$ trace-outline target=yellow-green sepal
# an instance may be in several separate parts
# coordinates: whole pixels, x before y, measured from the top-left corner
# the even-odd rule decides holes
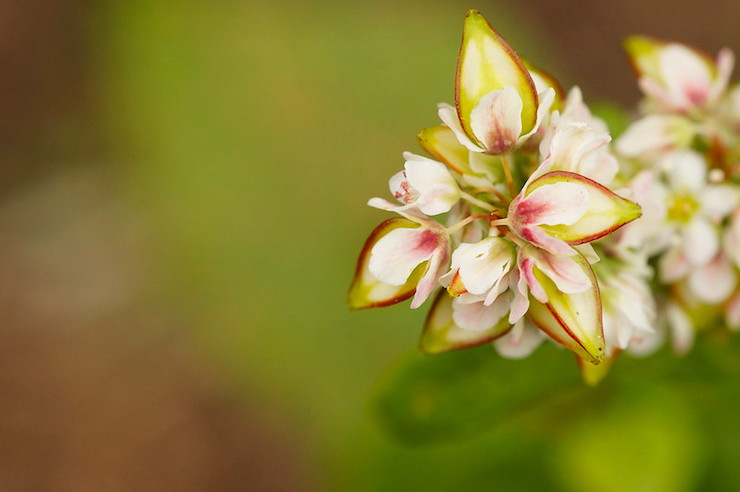
[[[466,348],[470,348],[490,342],[508,332],[511,328],[506,315],[504,316],[488,329],[480,331],[473,331],[464,329],[456,325],[453,319],[453,299],[445,290],[441,290],[436,297],[425,321],[424,328],[419,341],[419,347],[426,354],[437,354]]]
[[[469,159],[469,150],[459,142],[454,132],[447,126],[440,125],[422,129],[417,138],[419,144],[429,155],[442,162],[455,172],[459,174],[474,174],[470,168]]]
[[[384,307],[404,301],[414,295],[416,286],[428,267],[428,262],[421,263],[412,273],[406,283],[400,286],[386,284],[377,279],[370,271],[368,267],[371,253],[374,246],[381,238],[397,228],[415,228],[420,226],[416,223],[404,218],[392,218],[383,222],[374,229],[364,244],[357,262],[355,274],[347,296],[348,305],[352,309],[360,309],[374,307]]]
[[[582,359],[593,364],[599,363],[605,355],[605,344],[603,332],[601,296],[595,275],[587,260],[579,253],[570,258],[579,264],[591,281],[591,287],[582,292],[571,294],[564,294],[558,290],[554,282],[535,266],[534,275],[547,294],[548,302],[543,304],[530,296],[530,307],[528,313],[531,321],[558,343],[571,350]]]
[[[499,33],[495,31],[477,10],[472,10],[467,13],[464,25],[463,38],[458,59],[455,88],[455,103],[459,119],[465,132],[473,142],[480,143],[472,131],[470,117],[471,113],[482,97],[507,85],[516,89],[523,103],[521,118],[522,122],[522,134],[526,134],[535,127],[537,119],[538,98],[534,83],[519,57]]]

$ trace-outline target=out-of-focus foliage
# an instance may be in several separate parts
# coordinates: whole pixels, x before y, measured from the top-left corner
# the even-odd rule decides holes
[[[99,5],[93,27],[95,74],[99,78],[109,140],[121,163],[130,196],[159,238],[159,258],[166,274],[152,286],[152,298],[175,306],[198,328],[197,337],[214,360],[248,394],[259,394],[274,403],[270,410],[284,417],[286,437],[316,470],[319,487],[340,490],[585,490],[626,483],[636,489],[686,490],[699,481],[721,488],[740,481],[734,466],[740,456],[735,410],[738,402],[738,348],[710,345],[682,360],[662,357],[649,361],[620,360],[620,371],[595,390],[580,386],[575,368],[568,372],[569,355],[550,347],[528,362],[502,361],[489,349],[429,358],[414,354],[406,363],[422,372],[401,372],[402,385],[392,389],[375,379],[415,341],[422,314],[399,307],[383,311],[349,313],[343,302],[360,240],[381,215],[364,206],[364,197],[385,193],[384,178],[402,165],[401,150],[414,149],[417,129],[436,123],[433,103],[452,100],[451,87],[462,15],[470,4],[391,3],[220,2],[117,0]],[[481,6],[508,38],[516,37],[518,24],[494,7]],[[537,386],[563,378],[566,390],[537,397]],[[398,441],[385,431],[390,428],[416,446]],[[374,387],[381,400],[367,404]],[[434,385],[419,388],[434,373]]]

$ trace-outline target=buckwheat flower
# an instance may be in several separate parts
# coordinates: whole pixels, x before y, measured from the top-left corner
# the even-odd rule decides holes
[[[446,229],[436,222],[421,216],[406,215],[406,218],[396,218],[387,220],[379,225],[368,238],[359,257],[355,274],[348,297],[350,306],[356,309],[391,305],[414,296],[411,307],[416,309],[427,299],[433,290],[441,273],[446,269],[449,256],[449,237]]]
[[[508,219],[511,229],[522,238],[554,254],[571,255],[575,253],[571,245],[587,243],[606,235],[640,216],[641,212],[638,205],[621,197],[602,185],[582,175],[565,171],[554,171],[543,174],[527,184],[520,194],[512,201],[509,207]]]
[[[603,304],[604,333],[608,354],[627,349],[633,341],[641,342],[645,337],[653,335],[656,321],[656,304],[648,282],[651,272],[646,265],[646,257],[643,255],[631,257],[629,262],[603,255],[606,259],[598,263],[593,267],[599,283]]]
[[[650,102],[658,111],[682,114],[689,114],[715,105],[726,89],[733,69],[734,59],[732,52],[725,48],[719,52],[716,63],[700,51],[679,43],[667,42],[643,36],[635,36],[628,39],[625,46],[634,67],[639,76],[638,83]]]
[[[561,117],[555,116],[553,120],[553,126],[541,143],[540,152],[545,158],[539,167],[530,178],[530,180],[540,176],[546,172],[555,171],[567,171],[582,175],[600,184],[607,186],[612,182],[618,170],[619,165],[617,159],[610,153],[608,145],[611,139],[607,132],[595,129],[587,123],[572,120],[568,117]]]
[[[477,11],[470,11],[466,17],[456,76],[455,93],[455,107],[445,104],[439,104],[439,118],[455,133],[461,144],[472,151],[497,155],[506,153],[520,146],[537,131],[544,117],[548,114],[555,97],[555,90],[550,87],[538,94],[533,80],[522,61],[509,45],[487,22]]]
[[[645,160],[655,160],[670,152],[688,147],[698,130],[698,126],[687,118],[675,115],[663,115],[651,114],[632,123],[622,135],[616,140],[616,149],[622,156],[630,158],[641,158]]]
[[[475,296],[486,305],[492,304],[501,293],[508,288],[506,276],[516,264],[516,247],[511,241],[503,237],[491,236],[473,244],[467,243],[460,244],[452,254],[452,263],[450,272],[439,280],[453,296],[464,294]]]
[[[404,152],[405,163],[404,170],[391,177],[389,184],[390,191],[397,200],[404,204],[399,210],[415,207],[425,214],[432,216],[448,212],[460,198],[460,191],[455,180],[446,167],[442,163],[408,152]]]
[[[698,266],[706,264],[716,256],[720,248],[720,239],[719,222],[731,213],[740,200],[738,188],[728,185],[707,183],[707,166],[701,155],[692,151],[686,150],[672,153],[664,157],[658,164],[666,176],[668,188],[667,195],[666,222],[664,226],[670,229],[674,236],[674,247],[679,249],[691,265]],[[671,259],[680,259],[678,255],[673,255],[663,262],[663,268],[678,267]]]

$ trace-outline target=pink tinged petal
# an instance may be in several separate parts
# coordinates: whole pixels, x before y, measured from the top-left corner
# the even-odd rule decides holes
[[[554,283],[560,292],[567,294],[582,292],[592,287],[592,279],[589,273],[590,269],[585,271],[581,263],[586,258],[579,254],[571,256],[567,256],[554,255],[544,250],[527,246],[525,246],[520,251],[522,255],[533,259],[536,267]]]
[[[473,294],[485,294],[509,271],[516,260],[514,246],[510,241],[501,237],[490,237],[460,250],[464,245],[460,245],[453,255],[459,263],[460,277],[467,291]]]
[[[427,317],[419,343],[421,350],[428,354],[434,354],[472,347],[487,343],[507,332],[511,327],[504,316],[507,307],[505,300],[498,304],[482,308],[482,303],[466,305],[460,304],[457,300],[449,297],[445,291],[441,291],[436,297]],[[454,312],[460,309],[464,310],[471,305],[476,309],[480,309],[488,312],[477,319],[486,319],[493,324],[478,330],[472,330],[463,328],[456,324],[453,318]],[[504,313],[498,317],[498,313],[503,309]],[[481,326],[474,323],[476,328]]]
[[[514,87],[507,85],[482,97],[477,105],[470,114],[470,126],[477,140],[481,142],[488,153],[496,155],[506,153],[515,146],[522,132],[521,114],[522,110],[522,101],[517,91]]]
[[[392,195],[400,202],[404,204],[413,203],[418,197],[416,190],[413,190],[409,182],[405,171],[400,171],[390,178],[389,183],[389,188]]]
[[[560,224],[567,225],[572,225],[582,218],[588,209],[588,193],[584,186],[571,182],[555,182],[534,189],[520,200],[510,216],[514,215],[513,221],[526,225],[556,225]]]
[[[497,352],[503,357],[517,360],[526,358],[534,352],[541,344],[545,338],[540,330],[525,318],[519,320],[509,332],[493,341],[493,344]]]
[[[441,103],[438,106],[438,115],[440,119],[453,133],[456,137],[459,143],[469,150],[475,152],[484,152],[485,149],[477,143],[473,142],[463,128],[460,122],[455,108],[449,104]]]
[[[455,133],[447,126],[435,126],[423,129],[416,137],[422,149],[435,158],[442,162],[455,172],[459,174],[474,174],[470,169],[468,161],[469,149],[460,143]],[[455,110],[449,105],[449,109],[456,119]]]
[[[531,303],[528,314],[531,320],[554,340],[572,351],[585,360],[592,363],[599,363],[605,355],[605,345],[603,332],[601,299],[597,282],[592,270],[586,259],[578,255],[573,257],[590,279],[591,287],[582,292],[571,294],[564,294],[560,292],[552,280],[535,268],[534,273],[548,295],[548,303],[543,303],[535,301]]]
[[[686,312],[676,303],[670,302],[666,308],[666,319],[668,324],[672,346],[677,355],[684,355],[690,350],[693,345],[695,337],[695,331],[692,323]]]
[[[522,255],[520,251],[520,254],[518,264],[518,269],[521,280],[527,287],[532,296],[541,303],[545,303],[549,300],[547,294],[534,273],[535,262],[533,258]]]
[[[733,52],[727,48],[722,48],[718,55],[716,64],[717,72],[715,79],[710,89],[708,98],[710,102],[715,102],[725,91],[729,83],[733,70],[735,61]]]
[[[539,189],[558,184],[579,185],[577,196],[574,191],[568,191],[571,195],[575,195],[578,199],[582,199],[584,191],[587,198],[582,200],[587,209],[574,223],[570,221],[581,213],[581,206],[576,213],[570,212],[561,214],[567,219],[555,225],[557,213],[553,214],[553,219],[546,221],[542,221],[539,227],[549,235],[573,245],[589,242],[607,235],[628,223],[640,217],[642,212],[639,205],[616,194],[607,188],[592,180],[581,175],[564,171],[555,171],[546,174],[532,182],[528,187],[529,197],[535,194]],[[512,225],[516,229],[520,220],[515,209]],[[569,202],[567,197],[559,202],[574,207]],[[552,200],[558,199],[553,196]]]
[[[414,297],[410,305],[410,309],[415,309],[421,306],[431,294],[433,290],[437,287],[439,279],[446,267],[448,262],[449,256],[447,249],[447,243],[445,239],[445,243],[436,250],[430,260],[428,268],[423,277],[419,280]]]
[[[638,157],[646,154],[657,153],[665,153],[683,147],[688,146],[696,130],[694,124],[689,120],[683,117],[672,115],[649,115],[631,124],[628,128],[616,141],[616,150],[625,157]]]
[[[422,228],[396,228],[379,239],[372,248],[368,265],[370,271],[379,281],[392,285],[403,285],[417,266],[430,259],[436,250],[440,247],[441,239],[438,233]]]
[[[718,232],[714,226],[702,218],[696,218],[683,229],[682,237],[684,253],[689,262],[693,265],[698,266],[707,264],[718,253],[720,246]]]
[[[348,294],[348,304],[353,309],[388,306],[402,301],[414,295],[417,283],[422,275],[425,267],[422,265],[416,268],[402,285],[392,285],[383,282],[371,273],[368,265],[371,252],[378,241],[394,230],[398,230],[402,228],[409,230],[416,230],[417,224],[402,218],[392,218],[381,223],[371,234],[365,242],[357,263],[355,275]]]
[[[671,97],[676,109],[688,109],[692,107],[704,105],[708,100],[712,83],[712,66],[708,61],[689,48],[679,44],[670,44],[661,51],[659,63],[662,83]]]
[[[472,113],[483,97],[506,86],[511,86],[517,91],[522,104],[520,119],[520,133],[527,133],[535,126],[537,118],[538,98],[534,84],[527,70],[517,55],[501,36],[497,33],[477,11],[469,11],[465,20],[463,38],[457,63],[455,90],[455,103],[460,121],[465,132],[472,140],[477,136],[472,127]]]
[[[725,313],[726,319],[728,325],[731,330],[736,331],[740,330],[740,292],[737,292],[728,303],[726,307]]]
[[[515,231],[524,239],[554,254],[564,255],[566,256],[575,254],[575,250],[567,243],[550,235],[538,226],[525,226]]]
[[[710,304],[718,304],[727,299],[733,292],[737,284],[737,280],[735,270],[725,255],[719,254],[716,258],[706,265],[698,268],[691,273],[688,278],[689,287],[696,298],[701,301]]]

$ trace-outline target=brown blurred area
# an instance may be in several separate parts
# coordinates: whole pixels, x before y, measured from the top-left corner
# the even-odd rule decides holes
[[[24,2],[0,0],[0,251],[0,306],[3,322],[0,331],[0,491],[112,490],[301,490],[305,487],[288,438],[283,438],[275,422],[266,421],[256,403],[236,402],[222,387],[225,383],[209,371],[182,328],[189,324],[176,313],[150,307],[143,294],[148,280],[136,276],[152,270],[146,262],[146,237],[138,214],[125,203],[110,184],[112,178],[96,120],[97,108],[90,78],[87,49],[90,5],[85,1]]]
[[[112,170],[105,162],[106,148],[96,123],[97,109],[88,66],[89,3],[81,0],[34,2],[2,0],[0,4],[0,171],[0,302],[4,320],[0,335],[0,490],[306,490],[306,471],[293,452],[292,437],[283,433],[279,424],[266,419],[258,404],[234,400],[217,372],[211,370],[181,328],[188,323],[179,312],[149,306],[142,272],[148,272],[147,235],[138,216],[109,186]],[[722,45],[740,47],[740,1],[718,0],[709,4],[665,0],[610,2],[541,0],[517,3],[516,8],[529,14],[538,39],[549,41],[569,84],[579,83],[589,99],[609,98],[631,106],[639,97],[619,44],[627,33],[643,33],[684,40],[714,52]]]

